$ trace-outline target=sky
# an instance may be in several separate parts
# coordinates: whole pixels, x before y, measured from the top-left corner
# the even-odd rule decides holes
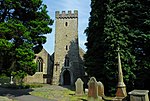
[[[78,10],[78,32],[79,46],[85,51],[87,50],[85,45],[84,45],[86,41],[86,34],[84,32],[85,29],[87,28],[90,15],[90,9],[91,11],[90,6],[91,0],[43,0],[43,3],[47,5],[47,8],[48,14],[54,22],[52,26],[49,26],[52,28],[52,32],[51,33],[46,35],[47,39],[47,42],[43,45],[46,50],[49,54],[52,54],[54,52],[54,48],[55,34],[55,11],[60,11],[60,12],[64,11],[68,12],[68,10],[71,10],[73,12],[74,10]]]

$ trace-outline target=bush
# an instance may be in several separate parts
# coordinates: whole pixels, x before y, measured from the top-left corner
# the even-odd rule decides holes
[[[41,84],[24,84],[20,85],[19,83],[19,85],[15,84],[4,84],[0,86],[2,87],[12,89],[23,89],[36,88],[43,87],[43,85]]]
[[[5,76],[7,75],[2,74],[1,76],[0,74],[0,82],[2,85],[6,83],[8,83],[6,84],[10,83],[10,77]]]

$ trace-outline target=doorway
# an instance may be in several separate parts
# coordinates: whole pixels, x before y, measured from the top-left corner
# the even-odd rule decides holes
[[[67,70],[66,70],[63,75],[64,85],[71,85],[71,81],[70,72]]]

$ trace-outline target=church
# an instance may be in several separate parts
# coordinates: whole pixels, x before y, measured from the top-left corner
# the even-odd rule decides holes
[[[41,52],[37,54],[36,53],[36,57],[34,61],[36,62],[38,67],[37,71],[34,75],[25,77],[24,81],[30,83],[46,83],[56,85],[74,85],[74,84],[78,77],[79,78],[83,78],[85,75],[84,67],[83,62],[83,55],[86,53],[79,47],[78,40],[78,11],[76,10],[73,11],[75,12],[67,11],[69,12],[62,11],[61,13],[58,11],[55,12],[55,42],[54,53],[51,55],[43,48]]]

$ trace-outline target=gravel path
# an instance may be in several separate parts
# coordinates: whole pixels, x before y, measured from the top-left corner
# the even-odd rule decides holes
[[[69,88],[69,86],[64,87],[52,85],[44,85],[44,87],[31,89],[11,89],[1,88],[0,86],[0,96],[7,97],[16,101],[58,101],[56,100],[50,100],[43,98],[31,95],[30,96],[30,92],[35,91],[41,91],[45,90],[43,91],[50,90],[64,90],[68,88],[70,89],[72,88]],[[1,100],[4,101],[12,101],[10,100]]]
[[[11,99],[14,99],[16,101],[58,101],[56,100],[50,100],[43,98],[35,96],[30,95],[29,93],[33,91],[34,90],[41,90],[41,91],[45,89],[51,89],[58,90],[59,89],[60,90],[67,89],[59,86],[47,85],[45,85],[45,86],[41,88],[27,89],[11,89],[1,88],[0,86],[0,96],[7,97]],[[8,101],[10,101],[9,99]]]

